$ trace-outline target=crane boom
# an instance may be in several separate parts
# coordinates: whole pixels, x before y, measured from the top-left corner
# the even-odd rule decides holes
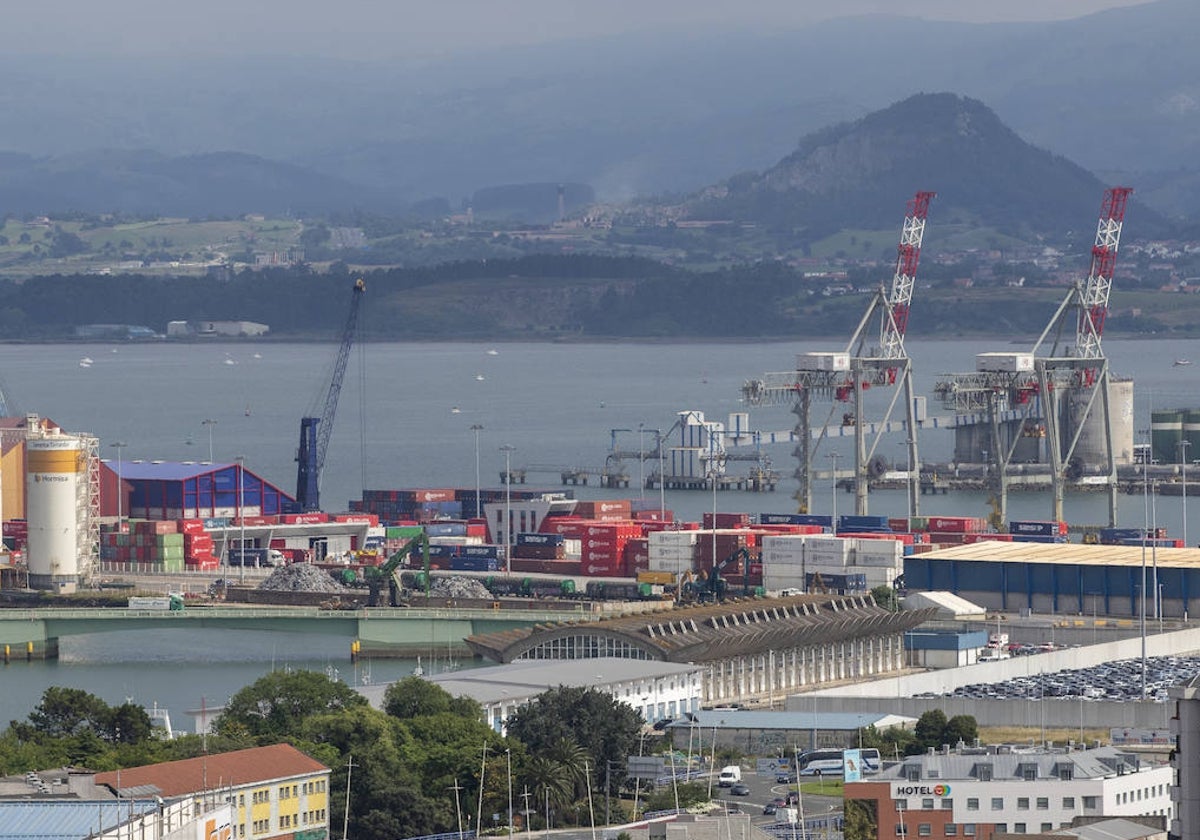
[[[341,334],[341,339],[323,409],[320,417],[302,417],[299,447],[297,457],[298,464],[296,502],[298,508],[303,512],[320,510],[319,488],[321,472],[323,468],[339,400],[342,383],[356,332],[361,299],[365,290],[365,281],[360,278],[354,284],[349,313]]]
[[[880,357],[887,359],[906,357],[903,345],[929,205],[936,192],[918,192],[908,203],[897,254],[896,268],[881,320]]]
[[[1080,296],[1080,307],[1074,355],[1080,358],[1102,358],[1101,339],[1108,308],[1112,279],[1128,197],[1134,191],[1130,187],[1113,187],[1105,191],[1094,245],[1089,275]]]

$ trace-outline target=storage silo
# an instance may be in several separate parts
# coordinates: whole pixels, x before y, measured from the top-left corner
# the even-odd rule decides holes
[[[1200,409],[1192,409],[1184,412],[1182,441],[1187,443],[1187,447],[1180,447],[1181,451],[1177,451],[1173,461],[1178,464],[1183,458],[1190,462],[1200,457]]]
[[[1174,463],[1178,456],[1178,444],[1183,438],[1183,412],[1176,410],[1165,410],[1151,412],[1151,440],[1152,458],[1158,463]]]
[[[1074,455],[1090,470],[1103,470],[1107,465],[1107,456],[1102,395],[1097,394],[1090,415],[1083,417],[1092,393],[1092,388],[1081,388],[1070,391],[1064,403],[1062,428],[1064,449],[1069,444],[1078,426],[1083,425]],[[1117,466],[1133,464],[1134,425],[1133,412],[1133,380],[1110,378],[1108,393],[1113,456]]]
[[[94,551],[92,535],[92,491],[89,466],[95,439],[53,433],[29,438],[26,443],[26,491],[28,531],[27,549],[30,587],[67,592],[90,574]]]

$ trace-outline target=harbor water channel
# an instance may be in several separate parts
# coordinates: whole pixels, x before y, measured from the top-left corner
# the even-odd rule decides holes
[[[338,512],[365,489],[475,486],[477,469],[483,487],[499,487],[508,445],[512,468],[527,469],[527,486],[561,491],[561,469],[601,470],[614,437],[623,450],[653,452],[656,430],[668,430],[681,410],[696,410],[723,423],[731,412],[749,411],[751,429],[784,432],[796,422],[787,405],[749,407],[740,402],[742,383],[767,372],[791,370],[800,351],[842,349],[839,339],[794,343],[390,343],[365,345],[351,359],[322,479],[322,507]],[[299,420],[319,404],[335,348],[331,344],[158,342],[3,346],[3,392],[9,413],[37,413],[73,432],[95,435],[105,459],[208,461],[227,464],[244,455],[246,468],[289,491],[294,486]],[[204,629],[199,632],[119,632],[64,640],[59,660],[0,665],[0,723],[25,717],[48,685],[83,687],[113,704],[132,700],[169,709],[176,729],[192,728],[183,711],[223,703],[232,693],[275,668],[325,670],[352,685],[366,677],[377,685],[412,672],[417,662],[391,659],[352,665],[344,638]],[[1187,341],[1109,341],[1104,342],[1114,374],[1135,378],[1134,429],[1147,430],[1152,409],[1200,407],[1200,366],[1174,366],[1195,348]],[[1030,341],[909,341],[918,394],[927,395],[930,416],[950,414],[932,396],[937,375],[971,369],[976,352],[1028,349]],[[721,491],[715,503],[724,512],[794,512],[793,445],[780,443],[765,450],[782,478],[775,492]],[[1140,495],[1120,497],[1119,526],[1138,527],[1152,518],[1174,536],[1183,535],[1183,498],[1162,496],[1149,505]],[[986,516],[987,493],[963,492],[922,498],[922,514]],[[630,488],[609,490],[591,484],[567,488],[581,498],[658,496],[637,486],[656,464],[632,460]],[[715,505],[711,492],[667,490],[664,501],[681,519],[697,519]],[[1071,522],[1104,523],[1105,498],[1095,493],[1068,495],[1066,511]],[[1010,498],[1011,518],[1049,519],[1050,493],[1017,493]],[[953,433],[932,430],[920,436],[922,461],[950,460]],[[871,514],[903,515],[907,493],[902,489],[871,492]],[[836,491],[839,512],[850,511],[853,499],[824,479],[817,486],[816,513],[830,513]],[[891,462],[904,461],[904,434],[897,433],[878,450]],[[852,463],[850,438],[822,443],[822,454],[838,451],[842,466]],[[1188,509],[1190,543],[1200,538],[1199,499]],[[424,673],[451,665],[433,650]]]

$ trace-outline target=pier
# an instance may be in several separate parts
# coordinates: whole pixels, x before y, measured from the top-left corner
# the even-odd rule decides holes
[[[432,647],[441,650],[461,644],[469,636],[546,623],[591,620],[601,617],[584,610],[583,604],[574,609],[538,609],[535,601],[529,601],[529,609],[495,609],[437,608],[368,608],[356,610],[325,610],[317,608],[248,608],[193,605],[182,611],[157,611],[116,608],[66,609],[45,608],[0,610],[0,662],[57,658],[60,638],[75,635],[128,630],[160,631],[164,628],[222,628],[256,632],[274,631],[315,633],[346,638],[348,655],[404,656],[423,653]]]

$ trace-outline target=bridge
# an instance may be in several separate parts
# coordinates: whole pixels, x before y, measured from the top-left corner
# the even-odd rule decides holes
[[[217,628],[266,632],[273,631],[311,633],[347,638],[348,653],[354,641],[356,652],[403,656],[423,652],[434,646],[443,649],[462,642],[468,636],[539,624],[598,619],[581,605],[573,610],[558,609],[370,608],[355,610],[327,610],[311,607],[266,607],[190,606],[184,611],[139,610],[120,608],[62,609],[56,608],[0,609],[0,656],[3,660],[57,658],[60,638],[75,635],[128,630],[195,629]]]

